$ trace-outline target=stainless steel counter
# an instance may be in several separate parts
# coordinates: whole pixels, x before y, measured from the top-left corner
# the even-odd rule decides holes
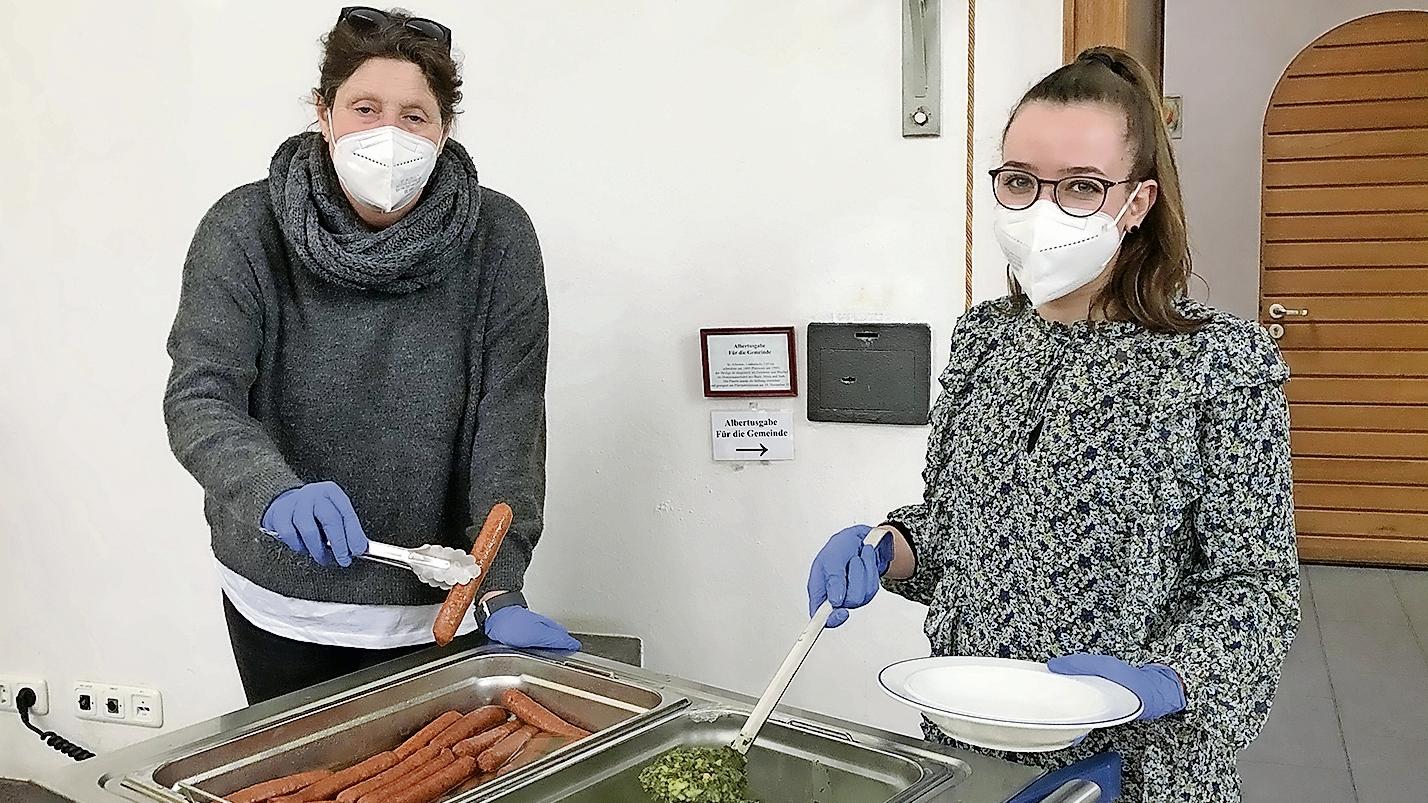
[[[208,793],[222,795],[261,780],[316,767],[337,767],[388,748],[444,710],[484,705],[506,688],[521,688],[558,713],[595,731],[595,735],[487,784],[459,792],[450,803],[564,801],[575,803],[633,802],[644,799],[635,783],[639,769],[665,750],[678,745],[728,743],[756,700],[712,687],[589,656],[545,656],[491,647],[429,650],[85,761],[40,779],[40,783],[76,803],[186,803]],[[767,803],[954,803],[999,803],[1037,777],[1037,771],[789,707],[779,707],[749,758],[751,794]],[[550,689],[550,683],[574,687],[650,711],[641,715]]]

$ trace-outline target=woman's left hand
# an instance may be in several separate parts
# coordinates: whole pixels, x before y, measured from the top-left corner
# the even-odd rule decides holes
[[[1111,656],[1080,653],[1051,659],[1046,665],[1053,673],[1067,675],[1098,676],[1118,684],[1133,692],[1142,702],[1143,710],[1138,719],[1146,722],[1183,711],[1186,705],[1185,693],[1180,678],[1174,670],[1162,664],[1149,664],[1137,667]]]
[[[568,631],[557,622],[520,606],[510,606],[495,611],[485,623],[485,634],[491,640],[514,648],[532,648],[574,652],[581,649],[581,643],[569,635]]]

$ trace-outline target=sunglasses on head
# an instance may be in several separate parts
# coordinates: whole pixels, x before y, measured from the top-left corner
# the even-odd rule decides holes
[[[378,29],[394,24],[398,21],[382,10],[363,6],[343,7],[340,13],[338,23],[345,23],[364,30]],[[435,41],[450,49],[452,41],[451,29],[440,23],[430,19],[418,17],[410,17],[401,22],[402,27],[427,38]]]

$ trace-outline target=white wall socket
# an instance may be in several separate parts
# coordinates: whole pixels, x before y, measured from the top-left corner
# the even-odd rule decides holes
[[[74,716],[81,719],[156,728],[163,727],[162,697],[159,691],[152,689],[81,681],[74,685],[72,703]]]
[[[17,712],[16,696],[22,688],[32,688],[36,693],[37,701],[30,711],[36,715],[46,715],[49,710],[47,686],[46,681],[36,678],[18,676],[0,675],[0,711]]]

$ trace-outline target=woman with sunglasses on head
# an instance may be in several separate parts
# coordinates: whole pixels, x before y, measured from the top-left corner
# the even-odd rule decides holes
[[[1138,722],[1093,732],[1082,744],[1051,754],[997,754],[1057,770],[1112,751],[1124,758],[1124,801],[1239,801],[1236,755],[1262,728],[1297,621],[1299,584],[1292,505],[1285,366],[1273,342],[1256,326],[1187,298],[1190,259],[1177,173],[1161,116],[1159,90],[1147,70],[1117,48],[1095,48],[1042,80],[1019,102],[1003,135],[1003,166],[991,173],[998,207],[992,225],[1010,265],[1012,295],[972,308],[958,324],[932,419],[922,502],[889,512],[882,527],[855,526],[834,535],[815,560],[809,580],[810,605],[832,602],[836,627],[880,587],[929,606],[925,629],[934,653],[1045,661],[1054,673],[1103,676],[1135,692],[1144,706]],[[927,737],[953,743],[928,722]],[[862,545],[874,529],[882,531],[876,547]]]
[[[467,529],[500,500],[514,508],[514,524],[481,582],[478,607],[461,628],[512,646],[571,650],[580,647],[560,625],[527,609],[520,591],[543,521],[548,313],[541,255],[532,223],[516,201],[480,185],[468,151],[450,137],[462,85],[446,26],[406,14],[356,6],[345,9],[326,38],[315,102],[318,129],[280,144],[266,178],[228,193],[202,218],[185,262],[181,300],[168,345],[173,364],[164,404],[173,452],[203,487],[230,635],[246,695],[253,704],[429,645],[442,593],[404,571],[359,559],[371,538],[410,547],[431,543],[469,549]]]

